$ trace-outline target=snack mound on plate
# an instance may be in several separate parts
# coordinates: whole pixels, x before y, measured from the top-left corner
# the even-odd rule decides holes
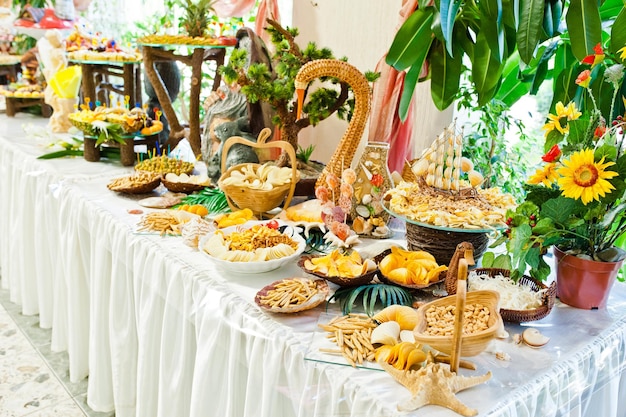
[[[327,255],[309,259],[304,262],[304,267],[307,271],[320,273],[329,277],[333,277],[354,278],[365,274],[375,269],[376,265],[371,259],[362,259],[361,255],[356,250],[349,253],[342,252],[337,249]]]
[[[438,138],[419,158],[410,165],[410,173],[415,182],[401,182],[386,194],[385,199],[388,203],[388,208],[394,213],[405,217],[410,220],[437,226],[464,229],[489,229],[505,227],[506,211],[515,207],[515,202],[512,196],[502,192],[499,188],[480,189],[484,180],[481,174],[474,170],[473,164],[469,159],[462,157],[462,136],[455,134],[454,125],[450,125]],[[461,178],[461,174],[466,175],[467,180]]]
[[[282,233],[278,230],[265,224],[258,224],[246,230],[233,232],[227,235],[221,230],[216,231],[205,243],[202,249],[207,253],[215,258],[233,262],[257,262],[283,258],[294,254],[298,247],[298,243],[288,236]]]
[[[252,189],[269,190],[291,183],[292,179],[292,169],[287,167],[280,167],[266,163],[261,165],[250,164],[246,164],[237,169],[232,170],[229,176],[220,181],[220,186],[231,186],[244,187]]]
[[[439,281],[440,273],[448,270],[447,266],[438,264],[433,255],[425,251],[408,251],[395,246],[391,248],[391,253],[385,256],[379,264],[379,268],[382,274],[388,279],[394,282],[405,285],[428,285],[429,283]]]
[[[162,174],[173,173],[179,175],[183,173],[191,173],[194,168],[194,163],[185,161],[178,159],[169,157],[165,155],[155,156],[149,159],[144,160],[135,165],[135,170],[140,171],[145,171],[154,172]]]

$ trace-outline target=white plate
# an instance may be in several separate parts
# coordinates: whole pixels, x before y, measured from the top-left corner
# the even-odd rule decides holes
[[[284,232],[298,243],[298,247],[292,255],[285,257],[266,261],[250,262],[236,262],[219,259],[212,256],[202,249],[205,243],[213,234],[206,235],[199,241],[199,249],[204,254],[214,263],[224,270],[231,272],[247,274],[252,274],[272,271],[296,260],[304,251],[306,247],[306,242],[293,228],[289,227]],[[220,230],[226,236],[235,231],[248,229],[255,225],[268,223],[268,221],[249,221],[242,225],[228,227]],[[278,220],[279,226],[285,226],[284,222]]]

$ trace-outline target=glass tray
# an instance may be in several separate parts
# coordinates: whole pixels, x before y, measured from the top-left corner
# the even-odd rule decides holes
[[[319,348],[334,349],[338,349],[337,345],[325,336],[329,333],[317,326],[313,334],[309,348],[305,355],[305,360],[316,362],[345,366],[352,366],[341,354],[333,354],[321,352]],[[357,368],[377,370],[378,371],[383,371],[379,364],[375,362],[364,361],[363,364],[356,364]],[[318,324],[326,324],[333,318],[341,313],[331,314],[333,313],[321,313],[318,320]]]

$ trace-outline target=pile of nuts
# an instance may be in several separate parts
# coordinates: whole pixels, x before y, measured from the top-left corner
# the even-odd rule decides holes
[[[423,334],[434,336],[452,336],[454,328],[454,320],[456,307],[453,305],[445,306],[431,306],[425,313],[427,326]],[[490,312],[487,306],[479,303],[467,304],[464,311],[463,330],[463,334],[472,334],[489,329],[489,324]]]

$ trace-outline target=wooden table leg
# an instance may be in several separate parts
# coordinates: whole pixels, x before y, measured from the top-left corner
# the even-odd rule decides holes
[[[202,70],[202,64],[204,60],[204,50],[200,48],[196,48],[193,52],[192,57],[192,70],[190,94],[190,102],[189,125],[190,130],[188,139],[194,155],[201,156],[201,139],[200,134],[199,105],[199,97],[201,88]]]
[[[87,98],[95,104],[96,99],[95,86],[94,74],[92,65],[88,64],[81,64],[82,79],[83,99],[85,102]]]

